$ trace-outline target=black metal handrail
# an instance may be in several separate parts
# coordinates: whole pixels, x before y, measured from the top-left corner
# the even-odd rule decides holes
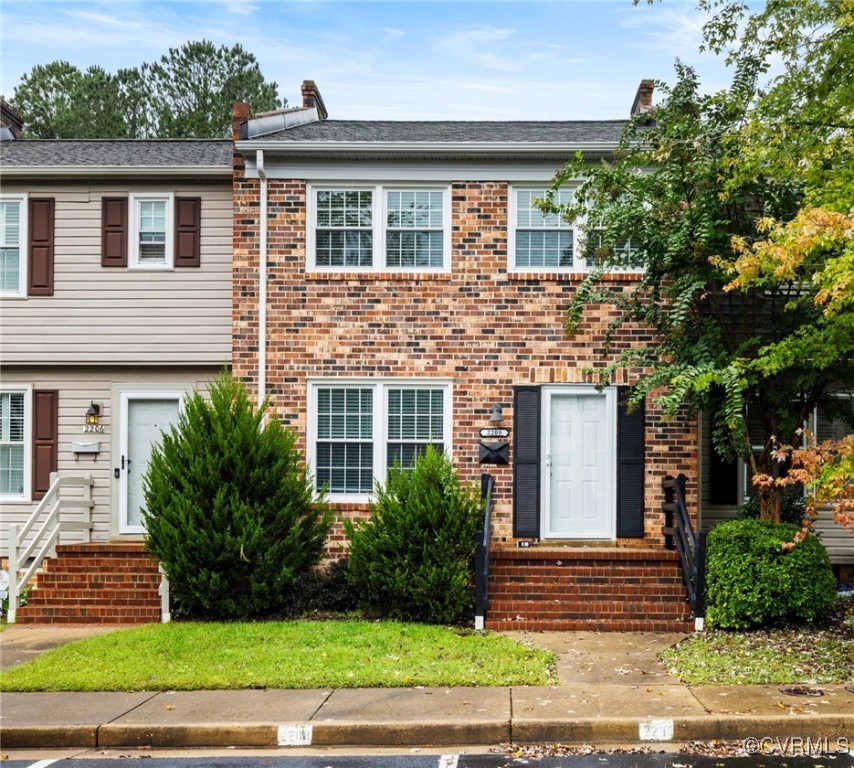
[[[481,498],[484,504],[484,520],[482,529],[476,532],[475,567],[475,597],[476,601],[475,620],[475,629],[484,629],[486,611],[488,604],[488,589],[490,542],[492,529],[491,516],[495,478],[485,471],[481,476]]]
[[[683,570],[683,575],[694,617],[699,620],[705,617],[705,583],[706,531],[695,533],[688,513],[686,501],[686,478],[683,473],[675,477],[668,476],[662,481],[665,497],[663,507],[665,514],[665,532],[666,548],[677,550]]]

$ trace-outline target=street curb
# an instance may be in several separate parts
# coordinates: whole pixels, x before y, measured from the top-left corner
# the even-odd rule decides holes
[[[128,747],[179,748],[328,746],[377,747],[434,747],[513,742],[517,743],[636,744],[646,741],[658,743],[683,743],[692,741],[806,738],[841,738],[854,731],[854,714],[827,715],[727,716],[691,716],[671,719],[609,718],[558,720],[487,721],[467,724],[442,721],[414,723],[408,722],[319,722],[287,725],[263,724],[126,725],[110,723],[99,726],[25,726],[0,728],[0,736],[4,749],[27,748],[105,748]],[[282,742],[282,728],[295,729],[308,736],[301,743]]]

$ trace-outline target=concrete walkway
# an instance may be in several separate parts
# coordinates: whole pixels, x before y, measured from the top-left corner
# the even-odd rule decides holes
[[[411,747],[553,742],[595,744],[724,740],[827,737],[832,749],[836,739],[849,737],[854,745],[854,694],[842,685],[822,686],[823,697],[797,697],[782,693],[777,686],[687,687],[671,678],[654,659],[660,649],[680,639],[668,633],[511,633],[516,639],[556,650],[560,683],[552,687],[206,691],[151,693],[4,693],[0,718],[0,736],[4,749],[27,748],[362,746]],[[0,653],[4,667],[16,658],[87,635],[86,628],[14,626],[0,634]]]

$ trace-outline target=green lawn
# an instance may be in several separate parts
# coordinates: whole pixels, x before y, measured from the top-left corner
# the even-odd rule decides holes
[[[745,632],[729,632],[714,630],[693,636],[662,652],[660,658],[667,668],[683,682],[696,685],[738,684],[834,683],[851,681],[854,665],[854,604],[840,613],[837,625],[823,628],[760,630]]]
[[[367,687],[544,685],[549,682],[555,655],[500,636],[450,628],[389,622],[343,621],[300,621],[260,623],[175,623],[120,630],[63,646],[20,666],[0,673],[0,691],[108,691],[276,688],[344,688]]]

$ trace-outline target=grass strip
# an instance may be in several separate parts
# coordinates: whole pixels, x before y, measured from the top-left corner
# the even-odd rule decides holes
[[[811,683],[836,683],[849,681],[854,667],[854,643],[851,638],[827,633],[777,630],[739,633],[716,631],[694,636],[662,652],[659,657],[671,673],[687,684],[700,685]]]
[[[278,689],[437,686],[496,686],[548,684],[555,659],[554,655],[499,635],[475,633],[469,630],[392,622],[341,621],[298,621],[259,623],[204,623],[182,622],[125,629],[68,644],[0,674],[0,691],[131,691],[274,688]]]

